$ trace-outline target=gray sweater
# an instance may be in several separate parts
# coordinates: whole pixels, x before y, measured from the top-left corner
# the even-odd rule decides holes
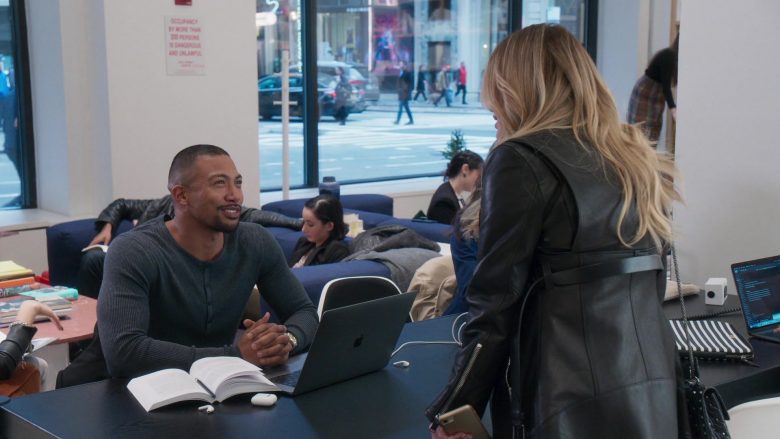
[[[106,256],[104,275],[98,303],[98,323],[101,345],[109,372],[115,377],[131,377],[166,368],[188,369],[196,359],[213,356],[240,356],[238,348],[233,342],[244,309],[253,286],[257,284],[263,296],[298,341],[297,352],[308,347],[314,335],[318,322],[315,308],[300,283],[287,266],[283,253],[271,234],[258,224],[240,223],[235,232],[226,233],[223,251],[214,261],[204,262],[195,258],[178,245],[164,224],[163,217],[159,217],[115,238]]]

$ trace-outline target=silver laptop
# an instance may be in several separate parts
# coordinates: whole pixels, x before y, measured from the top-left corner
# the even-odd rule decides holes
[[[264,369],[264,374],[285,393],[296,395],[317,389],[378,370],[386,366],[395,347],[402,329],[407,320],[412,303],[416,295],[411,292],[337,308],[324,312],[314,339],[308,353],[291,358],[287,365]]]
[[[780,343],[780,332],[774,332],[780,328],[780,255],[761,259],[732,264],[731,267],[749,335],[756,338]]]

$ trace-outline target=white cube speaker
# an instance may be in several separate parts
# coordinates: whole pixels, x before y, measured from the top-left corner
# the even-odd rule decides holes
[[[709,278],[705,285],[705,304],[722,306],[725,302],[727,294],[727,278]]]

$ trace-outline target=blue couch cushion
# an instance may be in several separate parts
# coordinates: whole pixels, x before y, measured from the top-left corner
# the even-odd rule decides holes
[[[375,261],[365,260],[356,260],[330,264],[315,265],[292,269],[293,274],[298,278],[315,306],[317,307],[323,287],[331,280],[344,277],[361,276],[380,276],[390,279],[390,270],[383,264]],[[272,321],[279,322],[279,318],[264,299],[261,292],[261,315],[268,311],[271,313]]]
[[[356,194],[354,195],[340,195],[341,206],[346,210],[350,209],[376,213],[393,216],[393,199],[389,196],[378,194]],[[262,209],[277,212],[295,218],[300,218],[303,207],[307,199],[298,199],[284,200],[268,203],[262,206]]]
[[[46,229],[47,245],[47,252],[50,282],[54,285],[59,285],[73,287],[77,286],[79,267],[83,248],[87,246],[97,232],[94,226],[95,219],[84,219],[57,224]],[[113,233],[114,237],[132,228],[132,223],[124,220]]]
[[[285,256],[285,260],[289,261],[290,257],[291,257],[296,243],[304,234],[300,231],[295,231],[287,228],[275,227],[265,227],[274,237],[281,248]]]

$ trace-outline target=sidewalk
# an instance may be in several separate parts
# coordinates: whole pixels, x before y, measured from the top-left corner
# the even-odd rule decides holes
[[[410,100],[410,106],[413,113],[440,113],[444,114],[451,113],[463,114],[476,113],[483,114],[488,111],[480,104],[478,97],[478,93],[467,93],[467,105],[462,105],[462,95],[455,97],[453,92],[453,99],[450,107],[446,107],[446,100],[442,98],[438,106],[434,106],[430,100],[423,102],[421,95],[417,102]],[[382,93],[379,100],[374,104],[369,102],[365,111],[388,112],[397,112],[399,104],[397,94],[393,93]]]

